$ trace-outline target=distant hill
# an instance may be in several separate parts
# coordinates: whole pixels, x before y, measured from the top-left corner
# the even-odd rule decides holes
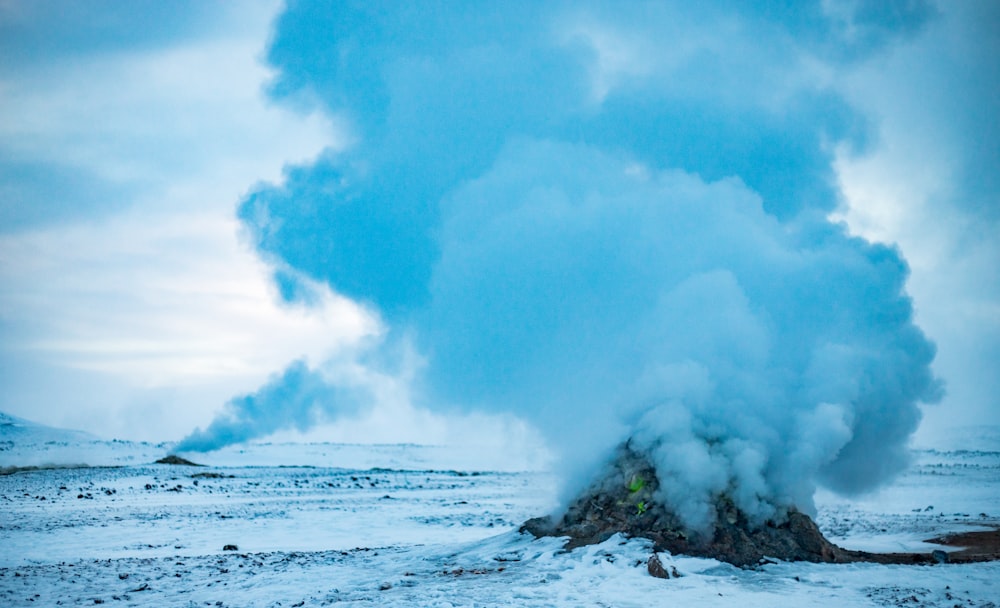
[[[71,442],[92,441],[99,438],[86,432],[47,426],[11,415],[0,411],[0,441],[5,441],[17,444],[42,444],[52,442]]]

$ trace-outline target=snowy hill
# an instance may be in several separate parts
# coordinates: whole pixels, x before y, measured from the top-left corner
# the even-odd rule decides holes
[[[95,436],[85,432],[51,427],[13,416],[4,412],[0,412],[0,441],[14,442],[18,444],[43,444],[53,442],[75,442],[97,440]]]
[[[87,464],[92,465],[101,465],[114,464],[108,460],[110,453],[108,442],[102,441],[98,437],[82,431],[52,427],[0,412],[0,468],[5,469],[20,467],[43,467]]]

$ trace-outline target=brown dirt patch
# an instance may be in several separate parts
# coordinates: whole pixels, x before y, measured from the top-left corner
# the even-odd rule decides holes
[[[965,532],[949,534],[931,539],[926,542],[952,547],[962,547],[959,551],[949,552],[948,561],[952,563],[962,563],[1000,560],[1000,527],[994,527],[990,530]]]

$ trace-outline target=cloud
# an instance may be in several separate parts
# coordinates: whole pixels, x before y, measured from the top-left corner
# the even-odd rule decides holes
[[[133,205],[187,205],[192,208],[231,206],[235,197],[257,179],[278,180],[283,162],[305,161],[324,147],[336,147],[343,138],[335,119],[317,114],[299,115],[285,108],[268,107],[260,92],[271,72],[256,60],[274,6],[261,3],[248,10],[223,22],[227,27],[211,36],[198,19],[199,12],[185,15],[197,34],[144,48],[127,47],[58,54],[43,61],[37,56],[31,70],[0,70],[0,151],[3,155],[4,195],[0,208],[4,231],[54,222],[63,222],[108,215]],[[31,20],[32,32],[43,26]],[[112,5],[111,13],[128,12]]]
[[[0,194],[0,359],[5,389],[0,408],[51,424],[83,428],[99,434],[158,440],[180,436],[196,424],[204,424],[233,394],[249,390],[294,360],[325,360],[379,329],[375,319],[356,305],[303,278],[315,296],[310,307],[285,305],[270,278],[282,266],[264,264],[243,242],[232,210],[242,194],[258,179],[279,180],[285,162],[306,160],[341,144],[336,117],[277,108],[263,97],[262,88],[272,72],[258,61],[277,3],[259,3],[226,10],[179,10],[158,20],[155,7],[116,4],[89,7],[83,23],[73,3],[8,3],[0,17],[5,59],[0,74]],[[53,30],[69,33],[49,46]]]
[[[19,234],[0,240],[0,250],[4,259],[2,296],[10,329],[7,350],[44,354],[47,359],[76,369],[121,375],[135,386],[165,386],[198,382],[221,375],[266,375],[274,366],[306,354],[319,358],[329,355],[333,345],[350,343],[377,331],[377,322],[353,304],[337,297],[323,286],[315,286],[316,298],[310,308],[279,305],[277,292],[269,282],[271,270],[237,241],[235,220],[222,214],[205,213],[160,217],[137,214],[100,223]],[[18,327],[42,324],[26,334],[17,335]]]

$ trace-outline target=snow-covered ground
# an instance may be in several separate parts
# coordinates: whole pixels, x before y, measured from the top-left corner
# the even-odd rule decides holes
[[[525,466],[482,468],[487,458],[462,450],[416,445],[369,446],[328,444],[260,443],[197,457],[205,468],[153,464],[170,446],[104,441],[10,424],[0,436],[0,468],[84,463],[98,466],[20,470],[0,477],[0,606],[36,606],[115,604],[127,606],[307,606],[336,604],[418,606],[772,606],[1000,606],[1000,563],[917,566],[774,564],[746,571],[708,559],[661,556],[683,576],[667,580],[650,577],[645,566],[652,550],[646,540],[613,538],[601,545],[565,552],[557,539],[537,540],[516,531],[523,520],[546,512],[555,504],[556,478]],[[890,488],[854,501],[820,493],[818,522],[833,541],[851,548],[892,551],[930,549],[922,541],[948,531],[976,529],[1000,522],[1000,443],[919,451],[917,465]]]

